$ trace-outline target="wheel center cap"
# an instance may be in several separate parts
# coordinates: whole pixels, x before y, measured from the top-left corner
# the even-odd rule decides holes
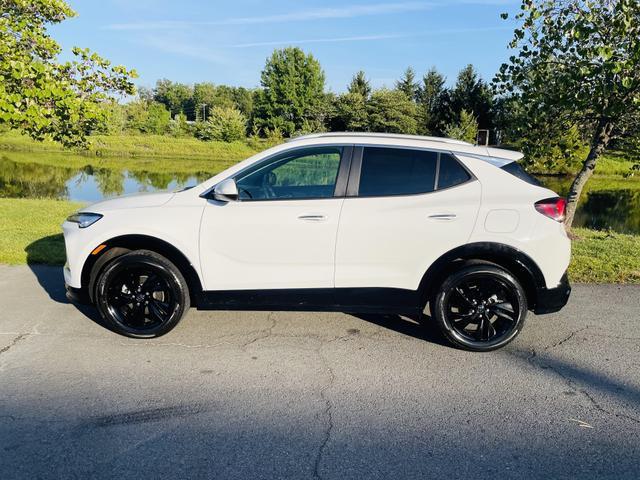
[[[145,295],[141,293],[136,295],[136,301],[141,303],[142,302],[145,300]]]
[[[484,312],[485,308],[485,306],[484,305],[480,305],[479,304],[478,309],[480,312]]]

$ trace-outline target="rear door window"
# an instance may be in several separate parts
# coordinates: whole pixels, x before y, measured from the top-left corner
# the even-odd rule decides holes
[[[435,187],[436,170],[438,153],[429,151],[378,147],[365,147],[363,153],[359,186],[359,196],[363,197],[401,195],[406,195],[432,192]]]

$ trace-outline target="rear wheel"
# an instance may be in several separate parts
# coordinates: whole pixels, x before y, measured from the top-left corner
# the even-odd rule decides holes
[[[515,277],[505,270],[493,265],[474,265],[462,269],[452,274],[445,280],[431,303],[432,315],[446,338],[455,345],[464,349],[476,351],[488,351],[500,348],[514,339],[523,327],[527,311],[527,304],[525,292]]]
[[[148,338],[157,337],[165,334],[175,327],[190,307],[189,293],[186,281],[177,267],[166,258],[154,252],[143,250],[137,250],[118,257],[106,266],[99,276],[96,285],[96,305],[102,317],[111,329],[123,335],[136,338]]]

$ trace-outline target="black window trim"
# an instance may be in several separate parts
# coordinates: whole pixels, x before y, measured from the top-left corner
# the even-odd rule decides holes
[[[266,157],[261,160],[246,167],[232,175],[220,181],[219,183],[229,178],[236,180],[250,170],[259,169],[275,160],[279,157],[288,154],[292,154],[297,151],[318,148],[338,148],[342,149],[333,195],[328,197],[283,198],[255,199],[242,199],[238,198],[235,202],[266,202],[289,201],[324,200],[333,200],[337,198],[344,198],[347,189],[349,173],[351,168],[352,160],[354,149],[354,145],[350,143],[332,143],[328,144],[319,144],[300,146],[282,150]],[[216,184],[199,196],[212,200]]]
[[[459,187],[466,184],[477,180],[474,174],[457,157],[455,152],[448,150],[420,147],[382,144],[362,144],[360,143],[354,146],[354,151],[352,156],[351,167],[346,194],[346,198],[363,198],[409,197],[432,194]],[[384,148],[432,152],[437,154],[436,169],[434,183],[434,188],[432,191],[406,194],[395,194],[377,195],[359,196],[359,186],[364,148]],[[469,179],[464,182],[440,189],[438,187],[441,153],[450,154],[469,176]]]

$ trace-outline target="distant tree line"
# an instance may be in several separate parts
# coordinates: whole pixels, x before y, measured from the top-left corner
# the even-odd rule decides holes
[[[291,136],[304,133],[343,130],[435,135],[451,135],[475,142],[478,128],[495,129],[494,99],[490,88],[470,64],[461,70],[453,87],[447,88],[445,77],[433,67],[419,80],[412,68],[408,68],[392,88],[374,89],[362,70],[355,74],[345,93],[337,94],[326,91],[324,72],[316,58],[298,48],[292,47],[274,51],[261,74],[261,87],[256,89],[213,84],[208,82],[189,85],[164,79],[158,81],[153,89],[140,88],[137,100],[126,104],[114,104],[107,106],[109,120],[101,133],[121,133],[129,131],[158,134],[193,135],[204,140],[239,140],[247,136]]]

